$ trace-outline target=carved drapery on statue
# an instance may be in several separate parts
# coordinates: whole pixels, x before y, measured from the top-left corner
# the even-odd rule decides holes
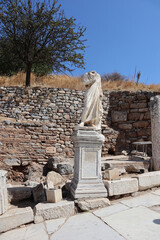
[[[82,113],[82,117],[81,121],[80,126],[87,126],[96,127],[97,129],[101,129],[101,121],[103,112],[102,103],[102,97],[103,95],[101,85],[101,78],[99,74],[95,71],[91,71],[91,72],[86,73],[83,78],[83,82],[87,88],[86,93],[85,91],[84,109]]]

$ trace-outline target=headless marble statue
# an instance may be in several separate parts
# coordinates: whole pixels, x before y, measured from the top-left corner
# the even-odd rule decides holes
[[[91,71],[91,72],[86,73],[83,78],[83,82],[87,88],[85,94],[84,105],[84,109],[82,113],[81,123],[78,125],[81,127],[86,126],[90,127],[94,127],[97,129],[101,129],[101,121],[103,112],[102,103],[102,98],[103,94],[101,86],[101,78],[99,74],[95,71]]]

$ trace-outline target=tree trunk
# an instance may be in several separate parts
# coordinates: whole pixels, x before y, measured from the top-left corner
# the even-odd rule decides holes
[[[27,65],[26,74],[26,87],[30,86],[30,82],[31,72],[31,64],[29,64]]]

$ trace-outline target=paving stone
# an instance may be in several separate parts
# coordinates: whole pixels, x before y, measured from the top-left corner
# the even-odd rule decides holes
[[[17,240],[15,239],[22,240],[48,240],[48,234],[46,233],[44,224],[40,223],[42,224],[33,224],[29,226],[13,230],[7,232],[2,234],[0,237],[0,240]]]
[[[1,216],[0,217],[0,232],[4,232],[12,229],[24,224],[29,223],[33,221],[33,211],[31,207],[28,207],[24,208],[16,208],[8,210],[8,211]]]
[[[35,216],[42,216],[44,220],[56,219],[57,218],[68,217],[74,215],[74,202],[72,201],[60,201],[62,202],[54,203],[40,203],[35,206],[34,210]]]
[[[108,225],[114,229],[124,237],[125,239],[130,240],[152,240],[150,239],[159,240],[160,238],[160,226],[159,228],[160,220],[160,214],[153,211],[143,206],[141,206],[121,212],[115,214],[108,217],[102,219],[108,224]]]
[[[156,171],[154,172],[150,172],[142,174],[138,176],[137,177],[139,186],[139,190],[144,190],[154,187],[160,186],[160,171]]]
[[[91,199],[77,200],[76,202],[79,208],[83,211],[87,211],[92,210],[98,208],[103,208],[110,205],[110,201],[106,198],[97,198],[95,199]]]
[[[151,192],[154,194],[160,195],[160,189],[158,189],[156,190]]]
[[[138,190],[138,183],[137,179],[133,178],[122,178],[124,179],[116,180],[108,181],[104,181],[105,187],[107,188],[109,196],[113,196],[117,195],[130,193],[137,192]]]
[[[129,199],[123,200],[122,200],[119,202],[129,207],[134,207],[141,206],[152,207],[150,206],[160,205],[160,196],[156,195],[157,194],[148,193],[146,194]]]
[[[51,234],[58,230],[65,222],[66,220],[66,218],[62,218],[58,219],[50,220],[45,221],[46,226],[48,234]]]
[[[55,233],[51,235],[50,240],[77,240],[98,240],[96,239],[102,240],[106,239],[113,240],[124,240],[124,238],[118,234],[118,233],[108,226],[103,222],[92,214],[90,213],[86,213],[82,214],[73,216],[67,220],[67,222]]]
[[[95,211],[92,213],[99,217],[103,219],[103,217],[106,217],[116,213],[119,212],[129,209],[128,207],[122,204],[119,203],[111,206],[109,206]]]

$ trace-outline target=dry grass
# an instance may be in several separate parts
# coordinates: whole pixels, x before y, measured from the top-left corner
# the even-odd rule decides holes
[[[37,78],[33,73],[31,76],[31,87],[45,87],[64,88],[80,90],[84,90],[84,86],[81,81],[81,77],[75,77],[64,75],[51,75],[40,77]],[[134,80],[130,80],[126,81],[121,80],[119,81],[114,81],[102,82],[102,86],[103,90],[108,90],[113,91],[111,90],[130,91],[135,91],[139,90],[150,91],[160,91],[160,84],[156,85],[152,84],[153,85],[146,85],[140,82],[137,86]],[[8,87],[13,86],[18,86],[20,87],[25,86],[25,73],[20,72],[16,75],[12,76],[13,77],[0,76],[0,86],[4,86]]]

